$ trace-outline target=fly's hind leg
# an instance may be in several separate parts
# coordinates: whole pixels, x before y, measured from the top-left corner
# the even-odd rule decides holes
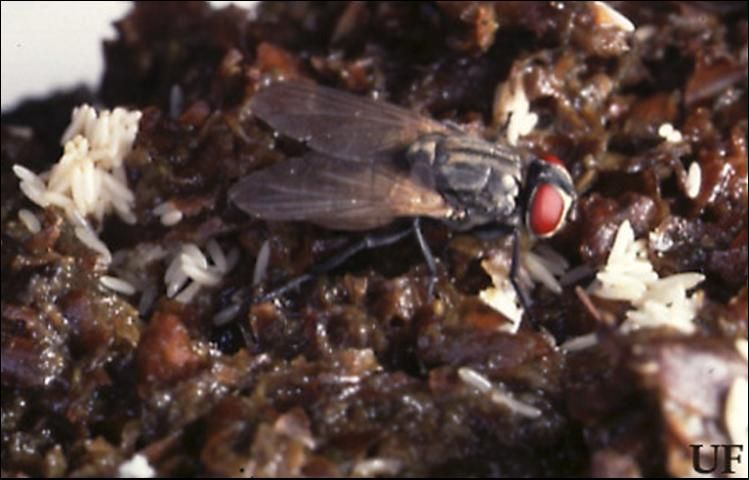
[[[396,243],[412,233],[415,235],[421,249],[430,272],[430,277],[428,287],[428,295],[432,298],[436,276],[436,264],[432,253],[421,232],[420,223],[417,217],[409,228],[393,233],[374,235],[368,235],[322,263],[317,265],[308,272],[294,278],[282,285],[258,297],[253,298],[246,296],[241,302],[234,306],[227,312],[231,318],[237,318],[241,312],[246,310],[250,304],[256,304],[275,299],[313,279],[318,275],[331,271],[358,253],[364,250],[386,246]],[[248,346],[252,343],[251,333],[244,326],[240,325],[242,333]]]
[[[355,255],[365,250],[386,246],[396,243],[406,237],[412,232],[413,228],[412,227],[393,233],[368,235],[330,258],[310,269],[310,271],[294,278],[283,285],[255,299],[257,303],[271,300],[299,287],[301,285],[313,279],[318,275],[326,273],[336,268]]]

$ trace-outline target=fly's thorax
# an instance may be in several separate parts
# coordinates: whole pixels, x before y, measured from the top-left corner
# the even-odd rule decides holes
[[[452,223],[460,224],[465,229],[489,223],[513,224],[518,213],[518,198],[521,181],[521,158],[515,150],[501,145],[496,145],[477,138],[464,135],[441,135],[424,137],[409,148],[408,157],[414,170],[420,170],[422,177],[427,165],[433,179],[434,188],[443,196],[453,209],[455,213]]]

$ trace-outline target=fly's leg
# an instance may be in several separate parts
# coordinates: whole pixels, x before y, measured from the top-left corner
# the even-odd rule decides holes
[[[519,282],[518,273],[520,266],[520,243],[517,231],[513,233],[512,257],[509,275],[509,279],[525,312],[530,312],[529,308],[531,304],[531,301],[526,292],[521,286]]]
[[[310,271],[294,278],[285,284],[257,298],[255,302],[262,302],[274,299],[288,292],[313,279],[318,275],[326,273],[336,268],[355,255],[365,250],[386,246],[396,243],[406,237],[412,232],[412,228],[393,233],[374,235],[368,235],[363,238],[332,257],[310,269]]]
[[[421,231],[419,218],[415,218],[410,228],[393,233],[377,235],[368,235],[322,263],[315,266],[308,272],[296,277],[279,287],[254,299],[247,296],[231,310],[231,315],[235,318],[250,305],[272,300],[296,288],[319,275],[335,269],[353,256],[364,250],[386,246],[396,243],[413,232],[421,249],[430,273],[428,288],[428,295],[432,298],[436,277],[436,263],[433,255]],[[246,344],[251,345],[254,341],[252,334],[242,322],[240,322],[240,329]]]
[[[434,288],[436,281],[437,275],[436,262],[429,246],[422,233],[420,225],[420,220],[418,217],[413,220],[413,231],[428,267],[430,274],[429,282],[427,288],[429,298],[432,298],[434,293]]]

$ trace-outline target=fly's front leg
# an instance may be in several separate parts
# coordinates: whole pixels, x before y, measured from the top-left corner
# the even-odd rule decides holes
[[[336,268],[355,255],[365,250],[386,246],[396,243],[406,237],[412,232],[412,228],[393,233],[374,235],[368,235],[325,261],[311,268],[310,271],[292,279],[285,284],[261,296],[254,301],[258,303],[271,300],[297,288],[304,283],[313,279],[318,275],[326,273]]]
[[[413,232],[418,242],[430,273],[430,276],[428,286],[428,295],[431,299],[434,294],[434,287],[436,282],[437,274],[436,263],[430,248],[421,231],[420,224],[420,220],[418,217],[413,220]]]

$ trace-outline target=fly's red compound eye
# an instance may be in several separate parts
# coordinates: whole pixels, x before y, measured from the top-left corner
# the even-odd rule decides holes
[[[527,223],[533,234],[539,237],[546,237],[552,235],[560,228],[564,221],[564,217],[567,207],[564,195],[555,185],[544,183],[537,186],[531,198],[530,206],[528,213]]]

